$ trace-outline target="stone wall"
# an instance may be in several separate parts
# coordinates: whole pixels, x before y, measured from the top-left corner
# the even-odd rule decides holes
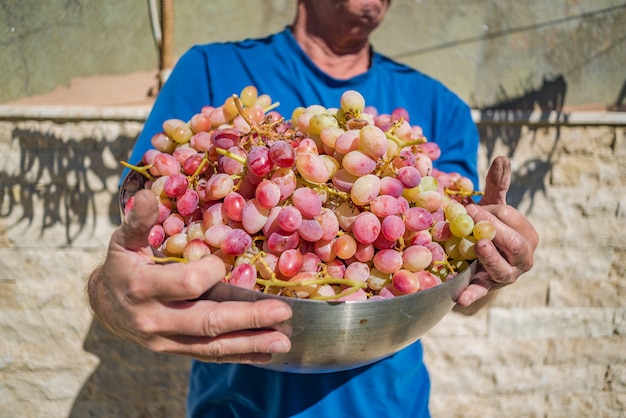
[[[617,113],[527,115],[504,111],[476,113],[483,140],[479,161],[483,174],[494,155],[509,155],[513,161],[514,183],[508,200],[531,218],[541,237],[535,267],[515,284],[503,290],[493,304],[471,317],[452,313],[423,339],[432,381],[432,411],[434,417],[622,417],[626,408],[626,236],[626,115]],[[104,256],[109,236],[119,221],[116,193],[120,160],[125,158],[139,130],[146,109],[139,109],[133,119],[115,116],[126,112],[82,109],[79,115],[72,115],[71,109],[58,108],[41,115],[31,110],[30,116],[4,116],[0,122],[0,280],[0,417],[183,417],[188,360],[154,354],[116,338],[93,321],[84,298],[84,279]]]

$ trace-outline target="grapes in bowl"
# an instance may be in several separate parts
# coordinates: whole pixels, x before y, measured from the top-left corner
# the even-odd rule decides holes
[[[494,239],[493,224],[473,221],[464,207],[477,194],[470,180],[457,173],[445,173],[432,166],[440,154],[438,146],[424,138],[419,127],[410,125],[408,115],[400,108],[387,116],[365,106],[365,100],[357,91],[345,91],[337,108],[328,109],[318,105],[293,110],[290,120],[273,110],[274,104],[251,86],[227,99],[222,106],[204,108],[189,121],[170,119],[163,122],[163,130],[152,137],[153,148],[146,151],[138,165],[122,163],[130,169],[119,192],[122,213],[132,208],[134,192],[148,188],[158,198],[159,218],[149,237],[156,263],[190,262],[210,253],[222,259],[227,273],[223,280],[202,297],[218,301],[280,298],[290,305],[295,315],[280,328],[290,335],[293,349],[288,354],[275,355],[271,363],[259,367],[302,373],[340,371],[369,364],[394,353],[419,339],[451,310],[459,293],[467,286],[476,267],[474,245],[479,239]]]

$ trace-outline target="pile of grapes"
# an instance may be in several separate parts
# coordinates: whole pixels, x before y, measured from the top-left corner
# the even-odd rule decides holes
[[[190,261],[211,253],[223,260],[227,273],[224,281],[232,285],[290,297],[344,301],[387,298],[412,293],[432,287],[458,274],[475,258],[474,247],[477,239],[493,239],[495,231],[493,224],[482,221],[475,224],[464,207],[477,194],[470,180],[456,173],[446,173],[433,168],[433,163],[440,155],[439,147],[425,138],[419,127],[410,125],[407,111],[400,108],[389,114],[378,114],[375,108],[366,106],[362,94],[352,90],[344,92],[337,109],[316,105],[294,109],[289,120],[275,111],[276,105],[268,95],[259,95],[255,86],[247,86],[242,92],[227,99],[221,106],[204,108],[188,121],[170,119],[163,122],[163,130],[152,138],[153,149],[147,150],[138,166],[122,163],[145,176],[144,186],[158,196],[159,220],[150,233],[150,244],[163,257],[155,257],[157,262]],[[133,204],[132,196],[124,207],[128,211]]]

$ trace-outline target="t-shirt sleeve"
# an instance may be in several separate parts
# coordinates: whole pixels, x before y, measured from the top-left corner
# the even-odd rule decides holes
[[[455,96],[455,100],[447,100],[438,111],[437,142],[442,150],[441,156],[436,162],[436,168],[445,172],[457,172],[471,179],[477,189],[479,186],[477,167],[477,160],[479,141],[479,135],[477,127],[473,120],[469,106]]]
[[[136,142],[129,160],[134,164],[139,163],[146,150],[152,148],[151,139],[155,134],[162,131],[162,125],[165,120],[172,118],[177,118],[188,122],[193,115],[199,112],[203,106],[210,104],[209,81],[208,67],[206,61],[206,56],[200,52],[199,48],[195,47],[187,51],[177,62],[169,77],[158,95],[152,109]]]

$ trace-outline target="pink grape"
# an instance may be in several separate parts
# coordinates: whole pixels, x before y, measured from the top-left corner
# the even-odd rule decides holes
[[[356,255],[357,249],[357,241],[350,234],[345,234],[338,237],[337,238],[334,243],[334,250],[336,255],[340,258],[346,260],[351,258]]]
[[[367,155],[362,152],[358,150],[348,152],[343,158],[342,161],[343,170],[344,169],[349,173],[357,177],[363,176],[371,173],[375,170],[376,166],[376,161]]]
[[[273,252],[279,254],[287,250],[296,249],[300,242],[300,235],[296,232],[288,232],[279,230],[271,233],[268,238],[267,241],[268,248]]]
[[[231,255],[236,256],[243,254],[252,247],[252,239],[249,234],[244,231],[240,229],[233,229],[226,234],[221,242],[220,248],[227,254]]]
[[[420,288],[420,281],[418,277],[414,272],[404,269],[400,269],[393,274],[392,279],[393,286],[396,290],[402,294],[411,294],[417,292]]]
[[[368,264],[363,262],[357,262],[352,263],[347,266],[344,274],[344,278],[361,282],[366,282],[370,274],[370,268]]]
[[[404,249],[402,256],[403,262],[403,268],[414,272],[418,271],[423,270],[430,266],[433,258],[433,254],[428,248],[424,246],[413,245]]]
[[[323,230],[321,226],[317,220],[313,219],[303,219],[300,228],[298,229],[298,233],[303,240],[310,242],[314,242],[318,241],[322,238],[323,234]]]
[[[243,263],[243,264],[236,265],[230,273],[228,283],[235,286],[247,289],[253,289],[256,284],[257,272],[255,267],[251,264]]]
[[[238,130],[231,128],[223,128],[221,129],[217,129],[213,132],[211,140],[216,147],[224,149],[229,149],[234,146],[238,145],[240,140],[240,134]]]
[[[410,118],[407,110],[403,108],[397,108],[392,111],[391,116],[391,120],[396,121],[401,120],[401,119],[407,122],[407,123],[410,122]]]
[[[323,234],[321,239],[330,239],[336,237],[340,230],[339,223],[337,218],[332,210],[324,207],[322,207],[321,211],[315,218],[318,222],[322,228]]]
[[[412,166],[416,163],[416,158],[414,152],[409,148],[404,148],[400,150],[400,151],[397,157],[394,158],[393,163],[396,168],[400,168],[408,166]]]
[[[193,214],[198,208],[199,198],[198,194],[195,190],[191,189],[187,189],[183,194],[183,195],[178,197],[176,201],[176,208],[178,212],[183,216],[189,216]]]
[[[151,229],[148,237],[148,241],[150,245],[154,248],[159,248],[164,241],[165,237],[165,232],[163,226],[160,224],[155,224]]]
[[[180,163],[176,159],[172,154],[162,153],[155,156],[154,161],[154,168],[157,172],[159,176],[169,176],[179,174],[181,169]]]
[[[317,216],[321,212],[322,204],[320,197],[314,190],[304,187],[302,187],[295,190],[292,196],[293,205],[300,211],[303,216],[311,218]]]
[[[388,195],[392,196],[397,197],[401,196],[404,189],[404,185],[401,181],[394,177],[384,177],[380,179],[380,195]]]
[[[163,229],[166,235],[169,236],[175,235],[181,233],[183,230],[185,225],[183,217],[179,214],[175,213],[168,216],[162,223]]]
[[[247,201],[242,211],[242,224],[246,232],[250,234],[254,234],[262,230],[268,218],[269,210],[260,205],[255,198],[254,198]]]
[[[303,265],[304,261],[304,257],[298,250],[294,249],[290,249],[283,252],[279,257],[277,266],[280,273],[287,277],[292,277],[296,275],[301,269]]]
[[[296,158],[296,154],[294,149],[288,142],[281,140],[274,142],[269,148],[269,155],[270,159],[276,166],[284,168],[289,168],[294,166]]]
[[[228,156],[222,156],[219,161],[220,161],[220,166],[224,173],[231,175],[235,175],[243,173],[245,168],[243,164],[239,161],[235,159]],[[235,156],[243,159],[247,159],[247,153],[242,147],[238,146],[233,146],[228,148],[228,152]]]
[[[315,254],[319,257],[322,262],[326,263],[326,265],[337,257],[334,247],[336,240],[337,239],[333,239],[327,240],[320,239],[314,242],[314,250]]]
[[[302,177],[308,181],[319,184],[325,183],[329,180],[331,175],[323,159],[319,155],[308,153],[301,153],[297,155],[296,164],[297,170]]]
[[[280,228],[284,230],[289,232],[293,232],[298,230],[302,222],[302,214],[298,209],[293,206],[283,206],[277,216],[277,221]]]
[[[375,248],[372,243],[366,244],[361,243],[357,242],[357,249],[354,256],[355,259],[361,262],[367,262],[371,261],[373,257],[375,252]]]
[[[384,217],[381,223],[381,232],[382,236],[388,240],[393,242],[398,240],[404,235],[406,228],[403,220],[400,216],[396,215],[389,215]]]
[[[426,290],[434,287],[442,283],[442,280],[430,272],[425,270],[421,271],[415,273],[419,280],[420,286],[420,290]]]
[[[277,184],[270,180],[267,179],[260,182],[256,187],[255,196],[259,204],[265,208],[270,209],[276,206],[279,202],[281,197],[281,193],[280,188]]]
[[[336,278],[344,278],[345,276],[346,267],[343,261],[338,259],[334,259],[326,263],[327,265],[326,270],[331,277]]]
[[[379,195],[370,202],[370,211],[380,218],[383,218],[400,213],[400,209],[398,201],[395,197],[388,195]]]
[[[391,274],[397,271],[402,267],[403,263],[402,255],[398,251],[391,249],[384,249],[377,252],[374,256],[373,261],[374,265],[380,272],[384,273]]]
[[[373,243],[380,233],[381,227],[381,223],[377,216],[369,212],[363,212],[356,216],[352,225],[352,233],[355,239],[359,242],[365,244]]]
[[[210,133],[205,131],[201,131],[195,133],[190,139],[190,146],[197,151],[204,152],[209,150],[213,144]]]
[[[203,167],[202,164],[204,159],[203,155],[198,153],[193,153],[195,154],[189,156],[183,163],[182,166],[183,172],[187,175],[198,175],[202,174],[207,171],[208,165],[205,164]]]
[[[346,192],[350,192],[350,191],[358,177],[354,175],[349,173],[346,169],[339,169],[332,177],[332,183],[336,186],[338,190]]]
[[[297,182],[295,173],[292,170],[285,168],[274,170],[270,178],[273,182],[279,186],[281,192],[280,201],[284,201],[285,200],[292,195],[296,188]]]
[[[421,181],[421,174],[418,169],[412,166],[405,166],[398,169],[397,173],[397,177],[403,184],[407,188],[411,188],[415,187],[419,185]]]
[[[176,173],[166,177],[165,183],[163,185],[163,191],[167,196],[172,197],[178,197],[183,195],[188,188],[189,183],[187,178],[184,174]]]
[[[248,152],[247,159],[247,166],[251,173],[260,177],[264,177],[270,174],[272,167],[272,163],[269,156],[269,149],[264,146],[255,146]]]
[[[221,224],[212,226],[205,231],[204,236],[204,240],[210,245],[217,248],[221,248],[221,243],[224,238],[232,229],[231,227],[226,225]]]
[[[236,192],[231,192],[224,197],[222,207],[223,214],[228,218],[235,221],[242,221],[242,213],[246,202],[243,196]]]
[[[360,138],[360,134],[358,130],[349,130],[344,133],[338,136],[335,142],[335,147],[336,151],[344,155],[351,151],[358,150]]]
[[[179,163],[182,166],[187,159],[193,155],[197,154],[197,151],[190,147],[186,146],[179,146],[174,150],[172,154],[176,159]]]
[[[366,155],[374,160],[377,160],[385,155],[388,145],[388,141],[384,133],[380,128],[373,125],[368,125],[361,128],[360,132],[359,149]]]
[[[151,141],[152,146],[156,149],[164,153],[169,153],[173,152],[177,145],[178,144],[164,133],[160,132],[152,136]]]
[[[425,246],[431,243],[433,239],[433,238],[430,231],[428,230],[420,230],[422,231],[417,231],[413,232],[412,238],[409,240],[410,245],[418,245]]]
[[[427,210],[423,208],[417,207],[410,207],[404,215],[405,223],[407,230],[415,231],[419,231],[424,230],[432,226],[433,221],[432,214]]]
[[[193,239],[186,244],[183,250],[182,256],[187,260],[191,261],[198,260],[203,256],[208,253],[210,253],[210,250],[207,244],[203,240],[195,238],[197,239]]]
[[[379,195],[380,187],[380,178],[373,174],[369,174],[358,178],[355,182],[350,192],[350,196],[353,202],[358,206],[367,205]]]

